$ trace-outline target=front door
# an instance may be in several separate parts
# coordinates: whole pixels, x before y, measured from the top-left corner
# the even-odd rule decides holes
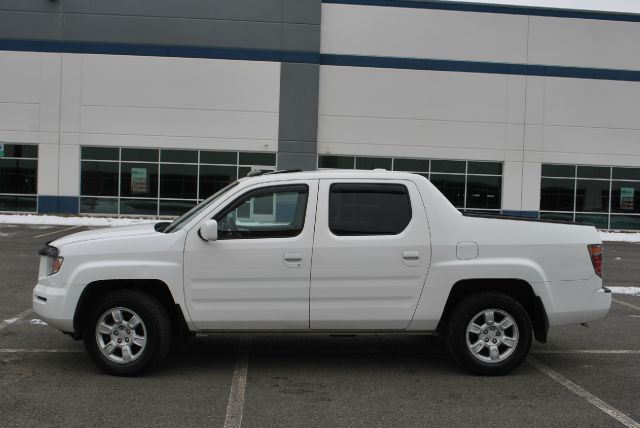
[[[423,287],[430,261],[430,237],[424,206],[416,185],[412,181],[398,180],[320,180],[311,282],[310,323],[311,329],[388,330],[404,330],[411,321]]]
[[[318,180],[296,180],[283,185],[257,185],[248,189],[213,216],[218,222],[218,240],[211,242],[200,239],[197,226],[190,230],[186,241],[184,259],[184,282],[187,310],[196,328],[205,330],[226,329],[309,329],[309,290],[312,246],[318,186]]]

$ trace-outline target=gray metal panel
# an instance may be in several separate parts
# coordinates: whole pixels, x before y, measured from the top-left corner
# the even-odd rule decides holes
[[[260,49],[280,49],[281,32],[280,25],[276,23],[185,19],[151,18],[98,15],[74,14],[65,14],[62,37],[66,40],[160,44],[229,47]]]
[[[0,11],[0,38],[33,39],[58,39],[60,35],[60,30],[62,15],[57,13],[21,12]]]
[[[317,165],[317,155],[309,153],[287,153],[279,152],[278,154],[277,169],[292,169],[315,170]]]
[[[279,141],[300,141],[315,142],[317,138],[318,104],[319,76],[319,64],[304,64],[282,63],[281,67],[279,123]]]
[[[185,1],[175,0],[64,0],[64,12],[92,14],[123,15],[158,17],[173,17],[230,20],[279,22],[282,11],[282,0],[191,0]]]
[[[282,18],[282,22],[291,23],[303,23],[319,25],[321,16],[321,0],[283,0]]]
[[[57,12],[62,10],[62,2],[58,1],[32,0],[2,0],[0,3],[0,11],[6,10],[17,11],[47,12]]]
[[[320,25],[296,24],[282,24],[282,50],[307,51],[311,51],[318,52],[320,48]]]
[[[317,153],[317,143],[314,141],[311,142],[307,141],[297,141],[281,140],[278,144],[279,151],[283,152],[296,153]]]

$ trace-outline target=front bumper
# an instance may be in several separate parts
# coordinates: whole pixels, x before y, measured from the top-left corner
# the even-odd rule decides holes
[[[73,322],[76,306],[82,290],[80,286],[53,287],[38,283],[34,288],[32,298],[33,311],[43,320],[53,327],[57,328],[65,332],[74,332]]]

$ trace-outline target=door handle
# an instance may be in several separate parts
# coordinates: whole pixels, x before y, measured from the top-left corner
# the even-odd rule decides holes
[[[402,258],[408,261],[416,261],[420,259],[420,253],[417,251],[403,251],[402,254]]]
[[[284,263],[287,267],[294,268],[300,268],[302,267],[303,255],[302,253],[298,253],[288,252],[289,253],[284,253]]]

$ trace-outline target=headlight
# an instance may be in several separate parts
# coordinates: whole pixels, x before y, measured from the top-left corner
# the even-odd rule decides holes
[[[63,264],[64,258],[59,256],[59,252],[57,248],[47,244],[46,246],[39,250],[39,254],[43,256],[40,271],[40,276],[46,275],[47,276],[52,275],[59,272]],[[44,263],[45,259],[47,263]]]

